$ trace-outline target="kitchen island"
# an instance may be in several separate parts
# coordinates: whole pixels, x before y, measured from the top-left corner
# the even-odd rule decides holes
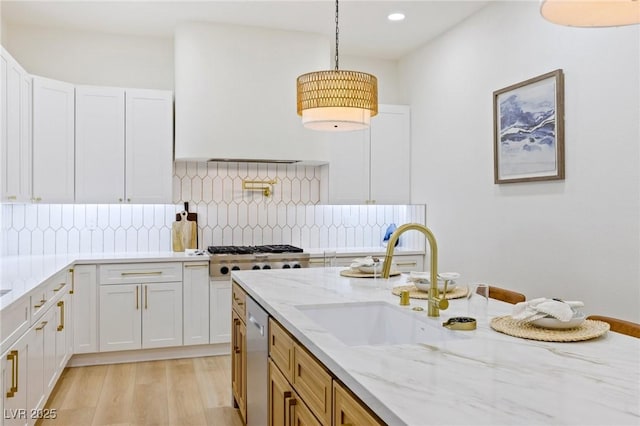
[[[466,299],[452,300],[449,309],[441,312],[441,318],[427,318],[440,331],[451,334],[451,338],[428,344],[363,345],[349,346],[320,326],[296,306],[357,302],[384,301],[397,305],[399,298],[391,294],[391,287],[406,284],[404,275],[385,280],[346,278],[339,275],[340,268],[313,268],[304,270],[243,271],[233,273],[232,277],[243,289],[382,420],[391,425],[496,424],[513,424],[638,425],[640,421],[640,340],[611,332],[590,341],[571,343],[548,343],[511,337],[491,330],[487,321],[479,321],[477,331],[446,331],[439,325],[450,317],[467,315]],[[509,314],[513,306],[502,302],[489,300],[489,317]],[[425,306],[425,301],[411,299],[411,306]],[[586,314],[596,313],[591,307],[585,307]],[[425,317],[426,312],[410,312]]]

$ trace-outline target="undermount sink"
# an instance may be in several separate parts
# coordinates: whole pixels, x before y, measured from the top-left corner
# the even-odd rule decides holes
[[[319,325],[348,346],[381,345],[413,344],[418,343],[433,343],[462,338],[455,333],[442,327],[440,322],[427,319],[425,312],[416,312],[398,307],[386,302],[377,301],[373,302],[359,302],[305,305],[298,305],[296,308]]]
[[[0,296],[2,296],[12,291],[10,290],[12,289],[0,289]]]

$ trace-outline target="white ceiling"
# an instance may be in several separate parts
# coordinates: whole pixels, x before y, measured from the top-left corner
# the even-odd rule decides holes
[[[228,1],[97,1],[93,0],[75,1],[2,1],[0,5],[3,21],[12,24],[24,24],[58,28],[97,31],[108,33],[171,37],[176,24],[182,21],[202,21],[246,25],[277,29],[311,32],[325,34],[333,40],[335,31],[334,15],[336,6],[333,0],[255,1],[232,0]],[[426,0],[398,1],[341,0],[340,5],[340,52],[362,56],[390,59],[396,59],[411,51],[437,36],[486,5],[489,1],[471,0],[466,1],[450,0],[430,1]],[[386,15],[397,11],[403,11],[407,17],[403,22],[389,22]]]

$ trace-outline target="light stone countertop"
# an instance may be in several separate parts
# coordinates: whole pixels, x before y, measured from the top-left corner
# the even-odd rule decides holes
[[[462,338],[430,344],[408,344],[389,346],[347,346],[297,309],[295,305],[373,301],[385,301],[398,305],[398,298],[390,293],[391,287],[405,284],[406,275],[378,281],[339,277],[340,268],[312,268],[299,270],[243,271],[233,272],[232,276],[249,294],[286,328],[367,405],[390,425],[478,425],[551,424],[584,425],[640,425],[640,339],[609,332],[599,338],[584,342],[566,343],[541,342],[508,336],[491,330],[487,321],[480,322],[476,331],[446,331]],[[457,299],[436,319],[428,318],[437,327],[448,318],[467,314],[466,299]],[[511,313],[512,305],[490,299],[489,317]],[[412,306],[425,306],[425,302],[411,299]],[[426,316],[425,311],[414,314]],[[586,314],[593,313],[585,306]]]
[[[54,255],[9,256],[0,258],[0,289],[10,291],[0,297],[0,311],[17,301],[55,274],[75,264],[95,264],[176,261],[180,262],[203,261],[209,262],[208,256],[197,256],[167,251],[168,252],[102,253],[82,253]]]

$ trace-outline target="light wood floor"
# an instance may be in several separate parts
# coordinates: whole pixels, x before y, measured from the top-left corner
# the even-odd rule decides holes
[[[57,419],[38,422],[41,426],[57,425],[73,426],[106,425],[194,425],[241,426],[239,414],[231,405],[230,356],[218,356],[198,358],[67,368],[63,373],[45,407],[57,410]]]

